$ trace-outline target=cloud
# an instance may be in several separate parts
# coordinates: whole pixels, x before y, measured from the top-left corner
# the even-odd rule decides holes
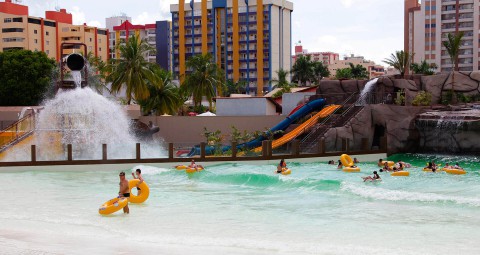
[[[88,26],[92,26],[95,27],[100,28],[102,27],[102,23],[98,21],[94,20],[95,21],[91,21],[87,23]]]
[[[79,9],[81,8],[77,6],[74,6],[70,12],[72,14],[73,18],[73,24],[77,25],[81,25],[85,23],[86,23],[85,13]]]
[[[158,13],[154,14],[151,14],[147,12],[142,12],[141,14],[136,17],[132,18],[133,25],[134,24],[141,24],[139,25],[148,24],[152,24],[159,20],[160,20],[160,16]]]

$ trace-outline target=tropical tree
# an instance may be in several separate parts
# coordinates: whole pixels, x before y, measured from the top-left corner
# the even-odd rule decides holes
[[[293,85],[288,81],[287,77],[289,73],[290,72],[283,70],[285,69],[280,69],[276,71],[277,75],[277,79],[274,79],[270,80],[271,84],[276,88],[288,88],[288,89]]]
[[[352,69],[350,68],[344,68],[342,69],[337,69],[335,77],[337,79],[349,79],[353,78],[352,71]]]
[[[88,64],[89,64],[88,69],[88,85],[99,93],[102,94],[105,89],[111,93],[110,89],[107,87],[105,82],[110,69],[112,65],[109,65],[99,57],[94,56],[92,52],[89,52],[86,57]]]
[[[353,63],[349,63],[349,64],[351,71],[352,78],[357,79],[367,79],[369,78],[369,74],[367,69],[363,66],[359,64],[355,65]]]
[[[447,40],[443,41],[443,45],[445,48],[450,58],[452,65],[452,87],[451,91],[452,95],[452,102],[453,104],[457,103],[457,98],[456,94],[454,90],[455,78],[455,71],[458,71],[458,58],[460,51],[461,42],[464,35],[464,33],[463,32],[459,32],[454,35],[450,33],[447,36]]]
[[[291,74],[292,72],[292,81],[300,85],[306,85],[313,82],[315,76],[313,67],[313,63],[310,56],[299,55],[295,63],[292,67]]]
[[[407,72],[413,59],[414,54],[413,53],[411,54],[402,50],[400,51],[396,51],[395,54],[392,53],[389,59],[384,59],[383,62],[393,67],[399,71],[402,77]]]
[[[419,74],[432,75],[436,72],[434,71],[437,67],[434,63],[430,64],[425,60],[423,60],[419,63],[412,63],[410,68],[415,74]]]
[[[313,65],[314,81],[317,83],[325,77],[329,77],[331,74],[328,68],[328,66],[324,65],[322,62],[316,61],[312,63],[314,64]]]
[[[126,88],[127,104],[131,103],[132,98],[136,100],[142,100],[149,97],[149,93],[148,82],[155,83],[155,79],[151,67],[152,63],[149,63],[144,57],[150,52],[156,50],[150,46],[146,40],[142,40],[137,36],[131,36],[125,44],[119,44],[118,49],[120,53],[120,58],[116,60],[112,63],[110,75],[107,77],[107,81],[112,81],[111,89],[112,93],[117,93],[124,87]]]
[[[191,96],[196,107],[198,107],[201,103],[203,95],[205,96],[209,103],[210,109],[212,109],[212,99],[222,87],[225,80],[224,72],[212,61],[212,57],[209,53],[204,55],[196,55],[187,60],[186,65],[189,73],[186,76],[182,88],[185,94]]]
[[[0,53],[0,106],[32,106],[40,104],[45,97],[45,93],[51,88],[53,89],[51,77],[55,66],[55,61],[51,59],[43,52],[37,51],[33,52],[29,50],[8,50]]]
[[[230,97],[229,96],[232,94],[243,94],[247,91],[245,90],[246,82],[242,80],[235,82],[232,80],[227,80],[224,87],[223,92],[224,96]]]
[[[172,78],[173,76],[171,72],[166,71],[155,65],[152,67],[152,71],[155,77],[155,82],[148,82],[147,87],[148,85],[150,96],[146,99],[139,100],[139,104],[141,105],[143,112],[148,112],[155,111],[156,115],[169,114],[175,114],[182,105],[184,101],[180,94],[179,89],[173,82]]]

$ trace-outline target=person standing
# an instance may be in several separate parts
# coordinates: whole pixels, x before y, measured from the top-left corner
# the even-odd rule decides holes
[[[128,181],[125,176],[125,172],[122,171],[119,175],[120,181],[119,186],[120,186],[118,194],[119,194],[119,198],[127,198],[127,200],[130,196],[129,185]],[[128,203],[127,204],[123,209],[124,213],[129,214],[129,210]]]
[[[144,182],[144,180],[141,173],[141,169],[136,169],[136,177],[134,173],[132,173],[132,175],[134,179],[138,179],[139,181],[137,185],[136,186],[138,192],[137,196],[141,194],[141,189],[139,187],[140,184]]]

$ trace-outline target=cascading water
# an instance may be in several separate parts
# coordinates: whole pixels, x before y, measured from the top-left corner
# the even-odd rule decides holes
[[[375,86],[379,79],[377,78],[375,78],[369,81],[368,81],[364,88],[361,92],[359,98],[356,103],[357,106],[364,106],[368,101],[367,99]]]
[[[75,88],[77,88],[81,87],[82,76],[80,71],[72,71],[71,74],[73,80],[75,84]]]
[[[102,144],[107,144],[108,159],[134,159],[137,140],[130,130],[130,120],[120,105],[103,97],[88,87],[81,89],[80,83],[82,78],[80,71],[76,71],[72,73],[76,85],[75,89],[60,90],[54,98],[46,102],[44,108],[37,116],[35,133],[28,143],[11,149],[5,159],[9,161],[26,161],[30,159],[30,145],[37,145],[37,160],[65,160],[67,156],[67,145],[72,144],[72,155],[74,160],[102,159]],[[165,157],[166,153],[160,141],[152,141],[148,144],[142,143],[142,158],[158,158]]]

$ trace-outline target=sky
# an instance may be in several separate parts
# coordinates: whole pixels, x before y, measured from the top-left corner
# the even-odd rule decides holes
[[[304,48],[311,52],[319,52],[330,51],[339,53],[341,58],[345,55],[353,54],[362,56],[379,64],[385,65],[382,60],[389,57],[391,53],[403,49],[403,7],[404,1],[398,0],[289,0],[295,4],[292,19],[292,38],[294,45],[300,41]],[[171,4],[176,4],[179,0],[60,0],[20,0],[24,5],[28,5],[31,16],[45,17],[45,10],[53,10],[57,7],[64,8],[73,15],[73,24],[81,24],[86,23],[93,26],[105,27],[105,18],[125,13],[132,18],[134,24],[153,23],[158,20],[171,19],[169,8]]]

